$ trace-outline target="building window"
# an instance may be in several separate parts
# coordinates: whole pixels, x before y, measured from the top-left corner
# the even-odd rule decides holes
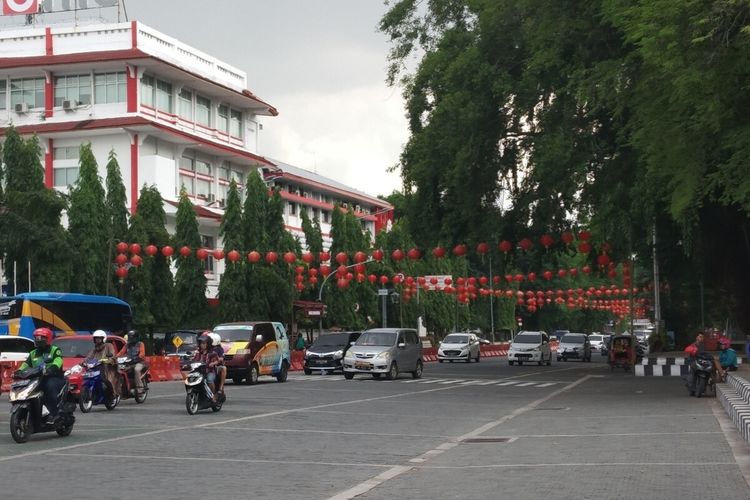
[[[4,110],[7,109],[7,80],[3,79],[4,80],[0,80],[0,110]]]
[[[245,180],[245,176],[243,173],[236,170],[232,170],[231,173],[231,178],[235,180],[239,187],[240,186],[244,186]]]
[[[297,204],[292,202],[289,202],[288,205],[288,211],[289,215],[294,216],[296,215],[297,211]]]
[[[201,247],[211,250],[215,248],[215,239],[211,236],[201,235]],[[204,261],[204,272],[214,274],[214,259],[212,253],[209,253],[208,257]]]
[[[26,103],[31,108],[43,108],[45,104],[45,92],[44,90],[45,82],[44,78],[25,78],[21,79],[11,79],[11,106],[14,107],[18,104]]]
[[[112,73],[94,74],[95,101],[97,104],[116,103],[126,102],[127,83],[125,72],[116,72]]]
[[[180,158],[179,164],[179,168],[183,170],[195,171],[195,161],[194,159],[189,157],[184,156]]]
[[[211,169],[211,164],[207,162],[200,160],[196,160],[195,163],[195,170],[197,173],[210,176],[212,174]]]
[[[230,127],[229,132],[232,137],[242,138],[242,112],[232,109],[230,113]]]
[[[154,93],[155,81],[153,77],[146,75],[144,75],[141,80],[141,103],[148,106],[153,107],[154,105]]]
[[[156,108],[165,112],[171,113],[173,109],[173,103],[172,86],[170,83],[160,80],[156,80],[156,96],[155,98]]]
[[[312,211],[312,219],[314,220],[318,220],[319,218],[319,211],[317,208],[313,208]]]
[[[211,193],[211,181],[206,180],[197,178],[195,180],[195,193],[196,197],[203,199],[207,199]]]
[[[192,100],[193,94],[189,91],[184,89],[179,92],[178,98],[178,112],[179,116],[189,121],[193,121],[193,105]]]
[[[195,193],[194,181],[195,181],[194,177],[187,175],[180,174],[180,181],[181,187],[184,186],[186,191],[188,195],[194,195]]]
[[[322,222],[325,223],[329,223],[329,212],[327,211],[323,210],[321,211],[322,217]]]
[[[54,167],[54,183],[55,187],[63,187],[72,186],[77,181],[79,174],[79,169],[78,165],[73,167]]]
[[[217,197],[216,197],[218,202],[219,201],[221,205],[224,205],[228,194],[229,186],[220,184],[218,187]]]
[[[83,74],[85,75],[79,75],[59,76],[55,78],[55,106],[59,107],[62,106],[64,101],[75,101],[80,104],[91,104],[91,75]]]
[[[53,160],[78,160],[79,158],[80,148],[77,146],[73,146],[69,147],[55,147],[53,150]]]
[[[196,96],[195,117],[196,122],[210,128],[210,121],[211,101],[208,99],[201,96]]]
[[[229,133],[229,107],[225,105],[220,105],[218,108],[218,121],[217,126],[218,130],[227,134]]]
[[[218,170],[218,177],[220,180],[229,181],[230,177],[230,164],[228,161],[224,161],[221,165]]]

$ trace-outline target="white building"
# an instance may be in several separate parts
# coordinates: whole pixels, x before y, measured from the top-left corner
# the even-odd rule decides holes
[[[319,217],[324,235],[330,234],[330,212],[335,202],[348,205],[360,214],[364,227],[373,234],[393,216],[390,204],[312,173],[266,159],[257,152],[261,117],[277,116],[278,110],[248,90],[245,72],[135,21],[124,23],[70,27],[29,27],[0,31],[0,130],[13,123],[22,135],[38,134],[44,153],[46,186],[64,191],[78,178],[78,146],[90,141],[103,179],[109,151],[116,152],[131,209],[136,209],[138,194],[143,184],[155,184],[165,200],[169,230],[173,229],[179,190],[184,184],[194,203],[205,248],[222,248],[217,236],[222,209],[231,178],[243,185],[250,170],[261,168],[264,178],[282,187],[287,200],[286,225],[296,235],[301,235],[300,209],[308,209],[311,216]],[[223,263],[208,261],[209,296],[215,296]]]

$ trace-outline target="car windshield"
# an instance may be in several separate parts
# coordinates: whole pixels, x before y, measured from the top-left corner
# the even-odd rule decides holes
[[[591,342],[598,342],[603,341],[603,337],[599,335],[592,335],[588,337]]]
[[[77,339],[71,338],[53,340],[53,345],[59,347],[63,357],[85,357],[90,352],[93,347],[93,342],[91,337]]]
[[[541,334],[519,334],[513,339],[513,343],[526,344],[541,344]]]
[[[574,344],[584,344],[585,340],[585,336],[581,334],[567,334],[562,338],[561,342],[565,343]]]
[[[253,335],[253,325],[228,325],[226,326],[218,326],[213,329],[213,332],[219,335],[223,341],[230,342],[250,341]]]
[[[313,342],[312,346],[334,346],[338,347],[347,345],[349,341],[349,336],[348,332],[343,334],[327,334],[321,336]]]
[[[469,337],[466,335],[449,335],[444,338],[444,343],[459,344],[465,344],[469,342]]]
[[[28,341],[26,338],[13,337],[15,338],[6,338],[0,339],[0,352],[26,353],[31,351],[34,346],[33,342]]]
[[[364,332],[357,341],[355,345],[362,346],[391,346],[395,344],[397,336],[397,332]]]

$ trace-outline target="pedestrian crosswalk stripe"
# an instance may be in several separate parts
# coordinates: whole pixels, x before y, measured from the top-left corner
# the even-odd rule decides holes
[[[537,385],[537,387],[548,387],[557,384],[554,382],[549,382],[551,383],[546,383]]]
[[[491,381],[480,382],[474,385],[478,385],[482,386],[486,385],[495,384],[496,382],[496,380],[489,380]]]
[[[461,379],[454,379],[450,380],[445,380],[438,383],[443,384],[451,384],[456,383],[461,381]]]
[[[537,384],[534,382],[524,382],[526,383],[521,383],[516,385],[516,387],[524,387],[533,385]]]
[[[495,384],[498,386],[506,386],[513,385],[519,382],[517,381],[506,381],[506,382]]]

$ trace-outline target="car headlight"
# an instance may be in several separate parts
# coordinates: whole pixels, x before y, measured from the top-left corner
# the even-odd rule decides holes
[[[382,352],[375,357],[375,359],[380,359],[387,360],[390,358],[391,354],[389,351],[385,351],[383,352]]]
[[[333,358],[336,359],[341,359],[343,356],[343,350],[339,350],[333,353]]]
[[[344,357],[344,359],[349,360],[353,360],[355,357],[354,353],[347,351]]]

